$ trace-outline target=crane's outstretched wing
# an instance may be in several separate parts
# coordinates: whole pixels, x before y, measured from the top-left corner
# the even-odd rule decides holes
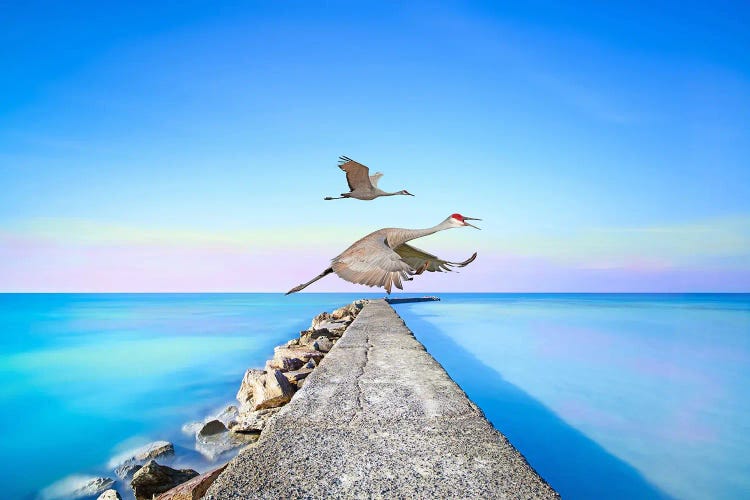
[[[373,234],[358,241],[341,254],[332,260],[332,269],[338,276],[347,281],[362,285],[384,287],[389,294],[393,285],[402,290],[402,280],[410,280],[412,275],[418,272],[413,268],[388,246],[384,235]]]
[[[476,252],[469,258],[462,262],[453,262],[441,259],[433,255],[411,246],[407,244],[402,244],[394,249],[394,252],[398,254],[404,262],[406,262],[411,267],[416,270],[415,274],[420,274],[425,271],[436,272],[450,272],[452,267],[464,267],[474,261],[477,256]]]
[[[369,168],[345,156],[341,156],[339,159],[339,166],[346,174],[347,182],[351,191],[358,189],[368,190],[373,188],[369,175]]]
[[[369,177],[371,183],[373,187],[377,188],[379,179],[384,175],[384,174],[380,172],[376,172],[376,173],[370,176]]]

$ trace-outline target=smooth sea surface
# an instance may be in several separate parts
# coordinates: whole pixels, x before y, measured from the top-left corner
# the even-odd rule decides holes
[[[566,498],[750,498],[750,295],[540,294],[440,294],[442,301],[394,306],[420,341],[547,481]],[[204,470],[212,465],[193,450],[193,438],[180,431],[183,424],[206,417],[232,402],[245,369],[263,366],[275,346],[298,335],[316,314],[364,297],[383,297],[379,294],[223,294],[0,294],[0,465],[0,490],[6,498],[51,498],[56,481],[77,481],[79,476],[113,475],[106,462],[127,449],[159,438],[174,441],[179,462]]]
[[[564,498],[579,499],[611,498],[636,499],[671,497],[689,499],[729,499],[750,498],[750,294],[693,294],[687,295],[637,294],[467,295],[441,294],[442,302],[397,305],[396,309],[422,343],[536,469]]]

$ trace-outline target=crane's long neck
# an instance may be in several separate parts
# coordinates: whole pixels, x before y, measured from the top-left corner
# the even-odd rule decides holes
[[[393,230],[392,234],[388,234],[388,243],[391,248],[395,248],[408,241],[436,233],[436,232],[453,227],[448,220],[447,220],[435,226],[423,229],[399,229]]]

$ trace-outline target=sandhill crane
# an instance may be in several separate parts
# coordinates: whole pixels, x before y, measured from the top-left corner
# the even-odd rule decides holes
[[[451,215],[438,225],[424,229],[384,228],[369,234],[356,242],[332,260],[332,265],[314,278],[289,290],[286,295],[299,291],[331,273],[335,273],[341,278],[352,283],[382,287],[390,294],[393,284],[399,289],[403,289],[401,280],[411,280],[413,275],[421,275],[424,271],[437,272],[451,271],[452,267],[464,267],[473,261],[477,255],[476,251],[470,258],[462,262],[450,262],[406,244],[407,241],[429,235],[445,229],[468,226],[479,229],[466,220],[482,220],[456,214]]]
[[[347,182],[350,189],[350,193],[343,193],[338,197],[325,197],[324,200],[351,198],[362,200],[372,200],[378,197],[384,196],[405,195],[415,196],[406,190],[394,192],[387,192],[380,189],[377,186],[379,179],[384,175],[378,172],[370,176],[368,167],[353,160],[345,156],[339,157],[339,166],[346,174]]]

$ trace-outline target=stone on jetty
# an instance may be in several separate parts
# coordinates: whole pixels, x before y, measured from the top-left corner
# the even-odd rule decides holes
[[[306,368],[304,367],[299,370],[288,372],[284,372],[284,376],[286,377],[289,382],[295,385],[300,381],[308,376],[314,370],[311,368]]]
[[[221,420],[214,419],[204,424],[200,430],[198,431],[198,435],[204,437],[222,433],[227,432],[227,428]]]
[[[137,461],[148,461],[146,460],[161,458],[167,456],[174,455],[174,448],[173,444],[167,441],[155,441],[144,446],[134,451],[133,458]]]
[[[226,426],[232,421],[236,419],[238,415],[239,411],[238,407],[234,405],[229,405],[216,415],[215,418],[220,421]]]
[[[283,373],[279,370],[274,370],[255,380],[253,387],[253,410],[259,410],[281,406],[290,401],[294,393],[294,389]]]
[[[319,324],[323,322],[328,320],[331,316],[328,312],[323,312],[314,317],[311,323],[311,329],[316,329]]]
[[[155,441],[117,457],[110,461],[110,466],[113,467],[115,473],[119,478],[124,479],[135,473],[135,467],[149,460],[153,459],[162,458],[174,455],[174,448],[173,444],[167,441]]]
[[[241,414],[236,421],[231,424],[230,430],[233,432],[243,434],[257,434],[261,432],[266,425],[269,419],[281,409],[276,407]]]
[[[149,460],[134,476],[131,485],[137,500],[151,500],[153,496],[163,493],[180,484],[198,475],[197,471],[190,469],[177,470],[167,466],[160,465],[155,460]]]
[[[324,354],[316,350],[310,346],[303,346],[290,348],[278,346],[274,350],[274,356],[271,362],[270,366],[275,369],[282,370],[282,366],[287,363],[294,367],[291,368],[292,371],[301,367],[311,359],[319,360],[323,358]],[[290,364],[289,360],[294,361]]]
[[[135,463],[127,463],[119,466],[114,469],[115,474],[121,479],[128,479],[132,477],[142,466],[142,465]]]
[[[257,381],[264,376],[264,370],[248,369],[243,378],[240,388],[237,393],[236,398],[241,405],[248,405],[252,403],[253,397],[253,388]]]
[[[122,500],[122,498],[118,492],[113,489],[109,489],[105,491],[96,499],[99,500]]]
[[[222,455],[227,452],[234,449],[248,444],[255,441],[255,436],[237,433],[223,432],[221,433],[205,436],[196,435],[196,440],[195,449],[203,456],[210,461],[215,461]]]
[[[326,360],[308,376],[294,398],[269,421],[256,444],[234,458],[205,494],[212,500],[229,500],[249,498],[488,498],[559,499],[558,495],[529,465],[521,454],[489,423],[481,412],[416,339],[392,308],[382,300],[369,302],[326,356]]]
[[[325,337],[321,337],[316,340],[313,344],[313,348],[319,351],[326,353],[330,351],[333,346],[333,342],[329,339]]]
[[[200,475],[181,484],[157,497],[156,500],[201,500],[209,487],[226,467],[226,463],[225,465],[213,470]]]
[[[49,486],[40,492],[39,498],[50,499],[67,499],[71,500],[76,499],[91,498],[102,493],[110,488],[114,485],[114,480],[104,477],[95,477],[76,475],[71,475]]]

